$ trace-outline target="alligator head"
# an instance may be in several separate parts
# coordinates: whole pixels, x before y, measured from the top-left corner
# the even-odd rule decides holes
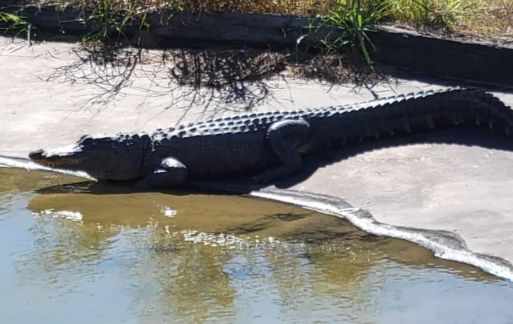
[[[30,159],[36,163],[47,167],[61,169],[76,171],[82,171],[99,180],[130,180],[140,178],[145,175],[144,166],[144,161],[151,141],[148,135],[139,136],[135,135],[132,136],[106,137],[91,137],[85,136],[80,139],[74,146],[64,147],[52,150],[41,150],[35,151],[29,154]]]

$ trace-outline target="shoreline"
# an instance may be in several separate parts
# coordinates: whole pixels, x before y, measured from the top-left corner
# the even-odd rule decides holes
[[[463,238],[452,232],[428,230],[396,226],[379,222],[367,211],[357,207],[353,207],[342,199],[330,196],[287,190],[264,189],[260,191],[252,191],[249,196],[291,204],[303,208],[343,218],[358,228],[370,234],[405,240],[419,245],[432,251],[435,257],[467,264],[474,266],[488,273],[513,282],[513,266],[510,262],[498,257],[473,252],[469,250]]]
[[[400,239],[411,242],[432,251],[435,257],[471,265],[493,275],[513,282],[513,264],[501,258],[484,254],[472,252],[467,246],[464,239],[456,234],[448,231],[439,231],[405,227],[388,224],[377,221],[370,212],[350,204],[343,199],[331,196],[299,191],[273,188],[265,188],[249,192],[248,196],[257,199],[261,199],[294,205],[302,208],[345,219],[361,230],[374,235]],[[19,158],[11,158],[0,155],[0,167],[15,168],[23,168],[29,171],[38,171],[53,172],[80,177],[89,180],[93,179],[85,173],[55,169],[39,166],[31,161]],[[220,192],[229,190],[223,189],[223,185],[218,186],[214,183],[213,189]]]

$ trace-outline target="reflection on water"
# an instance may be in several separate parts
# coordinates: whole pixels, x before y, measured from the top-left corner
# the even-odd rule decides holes
[[[340,219],[286,205],[235,196],[205,195],[180,193],[132,192],[125,188],[87,183],[67,176],[0,168],[0,293],[0,323],[116,322],[168,323],[185,322],[277,322],[428,323],[510,323],[513,316],[513,284],[489,275],[469,266],[433,258],[430,252],[407,242],[368,235]]]

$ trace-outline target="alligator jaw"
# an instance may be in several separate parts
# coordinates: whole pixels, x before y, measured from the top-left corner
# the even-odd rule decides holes
[[[49,154],[43,150],[38,150],[30,153],[29,158],[34,162],[41,165],[52,168],[69,169],[75,169],[80,163],[81,159],[75,156],[75,152],[71,152],[66,154]]]

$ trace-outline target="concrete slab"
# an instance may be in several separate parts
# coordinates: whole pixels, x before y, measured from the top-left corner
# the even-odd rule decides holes
[[[354,148],[330,153],[319,157],[307,166],[303,176],[282,184],[284,188],[310,193],[323,194],[343,199],[355,206],[368,209],[377,221],[387,224],[412,228],[450,231],[463,239],[471,251],[497,257],[513,263],[513,205],[510,195],[513,191],[513,144],[506,139],[482,130],[459,129],[396,139],[388,139]],[[226,94],[218,93],[213,96],[203,93],[190,92],[169,82],[166,70],[156,63],[140,65],[132,71],[127,81],[121,71],[91,71],[92,67],[77,60],[71,44],[47,43],[29,47],[0,37],[0,155],[25,157],[32,149],[70,144],[83,134],[140,131],[151,131],[159,127],[170,127],[179,122],[202,120],[217,116],[247,112],[247,103],[226,102]],[[276,76],[255,87],[253,111],[285,110],[316,106],[350,103],[407,92],[438,88],[444,85],[420,81],[396,79],[370,87],[339,86],[331,87],[312,81],[297,80],[282,76]],[[513,107],[513,94],[495,92],[501,99]],[[120,89],[115,98],[109,98],[105,90]],[[264,97],[258,94],[263,88],[269,93]],[[161,55],[157,51],[147,55]]]
[[[465,249],[474,253],[498,257],[513,263],[513,172],[513,143],[506,138],[483,130],[471,128],[462,128],[455,130],[445,130],[397,139],[385,139],[358,147],[334,152],[322,156],[307,164],[305,173],[310,176],[299,176],[282,183],[278,183],[278,187],[305,193],[313,193],[341,198],[353,206],[369,211],[377,222],[396,226],[437,231],[449,231],[462,241]]]

